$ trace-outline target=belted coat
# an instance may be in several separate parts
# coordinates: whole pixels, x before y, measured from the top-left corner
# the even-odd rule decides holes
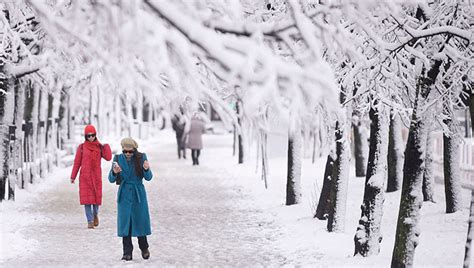
[[[205,124],[202,120],[196,119],[192,119],[191,122],[189,131],[187,135],[188,135],[187,146],[190,149],[196,149],[201,150],[203,147],[202,139],[202,135],[205,131]]]
[[[98,141],[92,142],[86,141],[82,144],[80,144],[76,152],[73,166],[70,178],[75,180],[75,179],[80,169],[79,182],[79,191],[80,203],[81,205],[90,204],[94,204],[101,205],[102,199],[102,180],[101,157],[108,161],[111,160],[112,155],[110,147],[108,144],[101,145]]]
[[[147,197],[145,187],[143,184],[143,179],[149,181],[152,179],[153,175],[149,168],[147,171],[143,170],[143,177],[139,177],[135,172],[134,159],[135,155],[129,160],[127,160],[124,154],[119,154],[115,161],[117,161],[122,170],[119,174],[121,181],[117,195],[117,232],[119,237],[122,237],[130,235],[134,237],[150,235],[151,233],[151,228]],[[113,173],[113,172],[113,166],[109,173],[109,181],[114,184],[118,176]],[[141,168],[144,162],[147,158],[146,154],[142,153]]]

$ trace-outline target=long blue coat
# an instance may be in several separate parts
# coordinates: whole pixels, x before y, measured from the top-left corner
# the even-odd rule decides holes
[[[118,214],[117,219],[117,228],[118,236],[121,237],[128,236],[131,230],[131,236],[136,237],[150,235],[151,233],[150,219],[146,191],[143,183],[143,179],[150,181],[153,175],[150,169],[147,171],[144,170],[143,177],[136,176],[133,157],[129,162],[123,154],[119,154],[117,161],[122,170],[119,174],[121,178],[121,183],[118,190],[117,199]],[[111,183],[115,183],[117,177],[113,173],[112,168],[109,173],[109,180]],[[148,159],[145,153],[142,156],[142,167],[144,161]]]

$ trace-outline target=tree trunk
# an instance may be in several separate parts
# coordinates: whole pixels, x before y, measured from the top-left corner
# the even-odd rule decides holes
[[[340,115],[335,125],[335,135],[336,147],[335,151],[336,155],[334,163],[332,178],[332,185],[329,197],[330,200],[328,213],[327,230],[330,232],[343,232],[345,221],[349,173],[350,160],[351,154],[350,141],[352,110],[351,105],[344,108],[344,113]],[[340,104],[344,103],[348,96],[347,89],[341,87],[340,98]]]
[[[10,170],[9,166],[11,161],[10,146],[10,137],[11,127],[13,123],[14,117],[15,94],[14,89],[15,82],[13,78],[8,78],[6,79],[2,79],[1,88],[7,94],[0,94],[0,202],[7,198],[10,199],[14,199],[14,195],[15,185],[12,181],[10,175]]]
[[[389,140],[388,148],[387,185],[387,192],[393,192],[399,190],[402,181],[403,175],[403,140],[401,134],[401,124],[399,116],[392,113],[390,117]]]
[[[93,89],[91,86],[89,89],[89,103],[88,116],[88,120],[86,120],[86,124],[92,124],[93,114]]]
[[[136,120],[138,123],[138,136],[141,140],[143,137],[142,129],[143,125],[143,94],[141,89],[139,89],[137,93],[137,100],[136,104],[137,112]]]
[[[97,133],[102,137],[105,132],[105,119],[104,117],[106,116],[105,107],[107,107],[104,102],[105,101],[103,97],[102,91],[97,87],[96,88],[96,98],[95,103],[96,107],[95,112],[95,125]]]
[[[288,159],[287,174],[286,197],[286,205],[300,204],[302,195],[301,188],[301,179],[302,145],[302,139],[300,130],[298,127],[293,130],[290,130],[288,141]]]
[[[354,137],[354,141],[355,167],[356,177],[363,177],[366,175],[367,155],[367,149],[368,145],[366,131],[365,133],[365,128],[360,121],[356,123],[358,124],[353,124]]]
[[[14,173],[17,180],[17,184],[23,189],[26,183],[23,174],[24,153],[23,151],[24,133],[22,127],[24,119],[25,107],[25,88],[18,82],[15,87],[15,97],[14,120],[15,128],[14,154],[13,163]]]
[[[433,146],[432,141],[433,143],[432,135],[430,131],[428,131],[427,134],[426,155],[425,158],[425,171],[424,171],[422,187],[423,201],[427,201],[434,202],[434,188],[435,184],[433,170]]]
[[[116,136],[121,137],[122,135],[122,108],[121,110],[122,104],[121,106],[122,102],[121,97],[117,94],[116,93],[114,100],[114,112],[115,132]]]
[[[236,128],[237,130],[235,123],[233,125],[233,154],[231,155],[235,156],[236,152],[237,138],[237,132]]]
[[[69,94],[67,93],[68,89],[64,88],[62,89],[60,93],[60,104],[58,116],[59,120],[58,132],[59,136],[60,144],[59,148],[63,150],[63,145],[69,138],[69,130],[70,108],[68,104],[69,104]]]
[[[471,190],[471,197],[470,214],[468,226],[468,230],[465,248],[465,254],[464,263],[463,267],[466,268],[470,267],[471,252],[472,240],[474,237],[474,190]],[[474,136],[474,92],[471,88],[469,106],[470,109],[471,121],[472,132]]]
[[[448,136],[445,134],[443,134],[443,155],[444,177],[445,187],[446,209],[446,213],[453,213],[461,209],[461,194],[460,167],[459,161],[460,155],[460,142],[458,138],[453,135]],[[452,125],[452,122],[449,122],[449,125]],[[449,128],[452,130],[455,128]]]
[[[61,96],[61,92],[63,89],[63,85],[60,83],[57,87],[56,91],[53,94],[52,112],[51,113],[52,127],[50,149],[53,156],[55,167],[59,166],[60,155],[59,154],[59,150],[61,146],[60,131],[59,120],[60,114]]]
[[[391,267],[409,267],[413,266],[414,255],[418,240],[419,232],[418,223],[420,216],[420,209],[422,205],[422,184],[425,165],[426,136],[429,127],[424,117],[431,112],[430,110],[420,111],[430,93],[432,85],[435,83],[442,61],[436,59],[426,74],[423,73],[418,77],[416,87],[416,97],[405,152],[402,189],[395,239],[395,245],[393,251],[391,263]]]
[[[32,165],[34,152],[33,145],[33,141],[34,137],[33,132],[33,124],[32,120],[35,103],[35,92],[31,82],[26,83],[25,105],[24,118],[25,122],[24,127],[24,138],[25,136],[23,147],[24,147],[25,167],[23,176],[25,180],[24,188],[28,188],[33,181]]]
[[[38,154],[40,162],[40,176],[45,179],[48,172],[47,161],[49,152],[47,152],[46,142],[47,134],[46,129],[47,125],[48,103],[49,94],[44,90],[40,90],[41,94],[39,110],[40,127],[39,128],[38,137],[39,149]]]
[[[457,130],[458,128],[456,124],[455,114],[447,99],[443,103],[443,110],[448,117],[442,121],[447,125],[448,133],[443,133],[443,165],[445,189],[446,213],[453,213],[461,209],[461,197],[462,191],[461,187],[460,166],[460,155],[461,135],[458,135]]]
[[[332,177],[334,166],[334,158],[331,151],[328,155],[325,170],[322,189],[316,211],[314,217],[322,220],[327,219],[328,214],[329,210],[329,206],[330,198],[329,200],[330,193],[332,186]]]
[[[419,230],[418,228],[419,214],[422,203],[422,185],[425,166],[425,156],[427,132],[429,127],[424,115],[430,113],[429,109],[425,111],[420,111],[420,108],[427,98],[439,72],[442,61],[437,59],[426,74],[422,74],[418,79],[416,87],[416,97],[405,152],[405,157],[403,173],[403,180],[396,235],[391,265],[397,267],[413,266],[414,253],[418,242]]]
[[[261,144],[262,164],[262,179],[264,182],[266,190],[268,187],[267,174],[268,176],[268,165],[267,146],[268,142],[267,133],[263,131],[261,131]]]
[[[330,193],[330,198],[327,228],[329,232],[343,232],[344,228],[346,209],[347,194],[350,159],[350,150],[349,141],[350,123],[337,121],[335,133],[336,141],[336,159],[334,163],[334,167],[332,177],[332,187]]]
[[[127,97],[125,101],[126,119],[127,124],[126,124],[128,131],[128,135],[129,137],[133,137],[134,118],[133,113],[133,105],[130,99],[130,96],[127,95]]]
[[[142,131],[143,139],[149,139],[150,135],[150,106],[151,106],[149,102],[143,96],[143,112],[142,110],[143,126]],[[109,111],[107,111],[107,116],[109,113]]]
[[[32,132],[31,139],[29,139],[30,157],[31,162],[30,163],[30,170],[31,172],[30,183],[32,183],[39,177],[38,172],[39,168],[36,160],[39,154],[40,156],[39,149],[38,135],[39,123],[39,113],[40,91],[37,85],[33,84],[31,89],[33,93],[33,101],[31,117],[32,128]]]
[[[1,140],[0,147],[0,157],[1,161],[0,172],[0,202],[6,199],[10,199],[9,178],[9,170],[8,166],[9,158],[9,142],[8,135],[9,127],[2,122],[0,125],[0,136]],[[4,100],[0,100],[1,103],[4,104]]]
[[[404,172],[402,189],[398,219],[397,224],[396,239],[392,257],[392,267],[409,267],[413,266],[414,253],[418,242],[419,231],[417,228],[419,217],[419,213],[422,203],[422,195],[421,191],[424,172],[424,157],[426,145],[426,137],[427,127],[424,120],[418,111],[419,103],[414,103],[418,106],[414,110],[405,153]]]
[[[241,100],[238,100],[236,104],[237,119],[240,132],[239,130],[238,135],[238,163],[240,164],[244,163],[244,152],[243,137],[242,118],[242,114],[241,114],[243,106],[242,108],[242,104],[243,105]]]
[[[471,256],[470,258],[471,253],[471,249],[472,241],[474,237],[474,190],[471,190],[471,197],[470,214],[468,222],[468,230],[465,248],[465,252],[464,263],[463,267],[465,268],[469,268],[470,266],[470,262]]]
[[[474,82],[471,82],[471,92],[469,97],[470,101],[469,102],[470,116],[471,120],[472,136],[474,136]]]
[[[244,152],[243,137],[242,133],[239,133],[238,136],[238,164],[243,164],[244,162]]]
[[[383,214],[384,192],[384,188],[387,162],[388,138],[388,127],[386,124],[388,117],[382,104],[379,104],[378,107],[371,107],[369,114],[371,120],[369,148],[369,155],[363,202],[361,206],[361,216],[354,239],[355,245],[355,251],[354,255],[368,256],[373,255],[377,255],[380,251],[380,244],[382,240],[382,235],[380,229],[381,222]]]

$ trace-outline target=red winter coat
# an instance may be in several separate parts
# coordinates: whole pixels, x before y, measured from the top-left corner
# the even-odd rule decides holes
[[[112,159],[112,155],[110,147],[108,144],[101,145],[97,140],[93,142],[86,141],[78,147],[75,157],[74,164],[71,175],[71,179],[75,179],[80,168],[79,185],[80,205],[89,204],[94,204],[101,205],[102,197],[102,181],[101,158],[103,158],[108,161]]]

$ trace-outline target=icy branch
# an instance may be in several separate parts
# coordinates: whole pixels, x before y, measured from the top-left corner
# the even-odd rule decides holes
[[[283,20],[285,21],[271,22],[267,22],[259,24],[251,23],[240,24],[236,22],[231,23],[233,24],[222,22],[215,22],[210,25],[213,29],[219,32],[224,33],[228,33],[243,36],[250,36],[256,33],[261,33],[266,36],[278,38],[279,34],[293,28],[297,27],[296,23],[290,20]],[[329,13],[332,9],[340,6],[334,6],[325,7],[321,5],[318,6],[318,10],[309,14],[307,17],[313,19],[319,15]]]
[[[7,63],[4,66],[4,71],[7,75],[12,76],[17,78],[21,78],[23,76],[36,72],[47,65],[46,61],[44,60],[40,60],[40,61],[32,63],[23,63],[19,64]]]
[[[49,21],[49,22],[70,35],[88,47],[92,48],[96,53],[97,57],[98,56],[106,62],[108,62],[110,58],[103,56],[104,51],[90,38],[86,36],[80,34],[74,31],[70,30],[74,28],[69,23],[62,19],[54,16],[47,9],[44,5],[39,3],[39,1],[26,0],[38,13]]]
[[[464,30],[456,27],[450,26],[442,26],[429,29],[419,30],[414,29],[404,26],[404,28],[410,36],[403,39],[399,45],[393,44],[394,45],[386,48],[392,52],[396,51],[410,43],[422,38],[426,38],[431,37],[436,35],[445,34],[453,36],[458,37],[466,41],[470,44],[474,33],[470,31]]]
[[[203,50],[208,55],[214,58],[222,67],[228,71],[235,68],[235,62],[241,62],[236,56],[227,52],[223,47],[218,44],[215,44],[215,40],[207,37],[214,35],[214,34],[211,30],[207,29],[201,25],[196,24],[196,22],[179,12],[178,9],[167,3],[162,1],[159,1],[153,4],[149,0],[145,0],[144,3],[155,13],[169,23],[180,32],[191,42]]]

